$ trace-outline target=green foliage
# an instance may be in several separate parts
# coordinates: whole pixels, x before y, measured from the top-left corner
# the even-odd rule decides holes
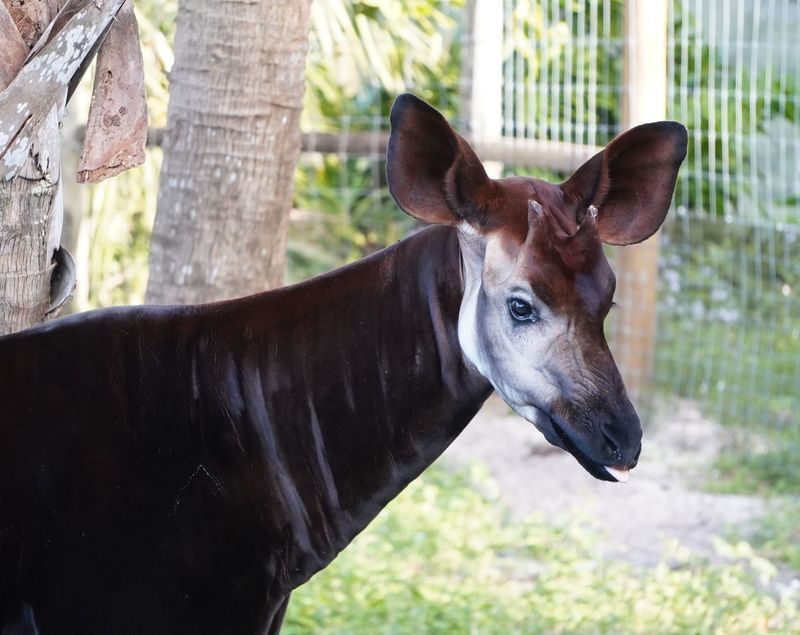
[[[143,51],[147,51],[154,45],[160,49],[165,45],[171,50],[176,28],[176,20],[178,5],[177,0],[137,0],[135,8],[137,17],[140,27],[140,35],[147,35],[147,40],[143,41]],[[161,34],[164,38],[163,42],[152,42],[153,32]]]
[[[355,3],[342,0],[321,0],[312,4],[312,26],[307,68],[307,84],[304,125],[318,131],[338,131],[342,129],[382,129],[384,118],[395,95],[410,88],[452,116],[457,99],[460,58],[456,14],[464,5],[464,0],[363,0]]]
[[[798,124],[797,78],[771,67],[755,68],[756,60],[735,63],[718,42],[709,43],[692,9],[686,10],[681,3],[673,3],[671,34],[673,40],[669,116],[680,120],[690,128],[689,153],[676,192],[676,203],[715,216],[756,213],[769,219],[776,213],[787,213],[792,221],[799,221],[796,194],[764,195],[757,166],[754,156],[765,135],[775,123]],[[504,99],[505,134],[550,139],[564,139],[603,145],[618,132],[622,105],[623,14],[624,2],[617,0],[602,4],[594,14],[585,2],[562,0],[556,3],[519,3],[515,6],[505,44],[504,69],[506,84]],[[562,87],[554,101],[547,93],[554,77]],[[600,43],[590,37],[593,27],[602,31]]]
[[[386,116],[397,93],[412,90],[450,116],[457,114],[460,47],[457,16],[464,6],[464,0],[373,0],[350,3],[343,0],[325,0],[312,3],[312,28],[306,75],[307,83],[303,128],[319,132],[386,131]],[[348,158],[337,155],[315,155],[303,157],[296,171],[294,206],[296,210],[288,244],[289,281],[300,280],[376,251],[402,238],[415,223],[401,212],[386,191],[383,157]]]
[[[758,136],[764,134],[771,123],[778,120],[795,124],[800,122],[796,106],[797,77],[783,77],[772,68],[757,69],[755,58],[745,64],[732,62],[716,43],[709,45],[693,13],[684,11],[680,3],[675,3],[673,21],[674,57],[671,61],[674,80],[669,115],[682,121],[690,130],[690,146],[682,178],[677,182],[675,200],[680,205],[722,217],[740,213],[751,218],[755,210],[761,216],[770,218],[772,207],[789,205],[796,208],[794,201],[771,198],[772,192],[765,192],[754,167]],[[794,208],[791,219],[798,222],[800,218]]]
[[[475,469],[469,474],[454,475],[434,467],[413,484],[330,566],[293,594],[283,632],[288,635],[383,634],[404,635],[470,633],[478,635],[525,633],[715,633],[796,632],[800,627],[797,597],[785,594],[776,599],[758,588],[775,574],[774,567],[754,554],[745,544],[720,545],[732,562],[722,567],[707,566],[677,549],[667,563],[650,570],[640,570],[625,564],[599,561],[592,532],[576,524],[563,528],[537,518],[521,521],[503,517],[497,501],[477,493],[476,487],[487,489],[486,473]]]
[[[702,401],[707,412],[729,429],[726,446],[716,466],[712,489],[741,492],[800,492],[800,396],[796,388],[800,347],[800,261],[797,257],[799,236],[795,231],[748,225],[721,224],[718,219],[695,217],[673,220],[665,229],[660,289],[659,324],[659,344],[656,362],[656,379],[662,390]]]
[[[144,3],[137,0],[136,15],[138,23],[145,71],[145,84],[149,121],[150,128],[162,128],[166,126],[166,118],[169,93],[168,73],[174,63],[173,42],[176,23],[177,2],[171,0],[163,3],[150,0]]]
[[[718,492],[740,494],[760,494],[766,496],[777,494],[797,494],[800,490],[800,431],[795,426],[783,429],[774,430],[761,428],[747,433],[734,435],[721,452],[715,463],[709,489]]]
[[[733,59],[730,46],[710,45],[691,12],[684,13],[676,3],[673,29],[674,49],[671,115],[685,122],[691,131],[689,153],[676,188],[675,204],[684,214],[667,229],[668,242],[663,253],[657,377],[663,389],[700,400],[708,412],[729,428],[728,440],[717,462],[711,488],[720,492],[800,492],[800,397],[796,389],[800,355],[800,268],[797,257],[798,206],[792,183],[771,188],[763,173],[778,167],[778,156],[767,145],[777,132],[798,124],[796,104],[797,78],[777,68],[756,66],[757,59]],[[779,218],[789,226],[776,225]]]
[[[87,186],[82,191],[83,212],[76,254],[79,275],[84,276],[79,282],[73,308],[80,310],[118,304],[142,303],[146,289],[150,236],[155,213],[162,153],[160,149],[148,150],[144,165],[98,184]],[[167,72],[173,63],[171,40],[174,34],[176,1],[162,3],[149,0],[142,2],[137,1],[136,10],[145,69],[145,85],[150,127],[162,127],[166,125],[168,94]],[[70,107],[79,110],[81,101],[88,105],[91,83],[84,80]]]
[[[88,253],[89,259],[80,272],[87,277],[88,294],[77,296],[81,301],[79,309],[143,302],[147,278],[150,235],[155,213],[161,157],[161,150],[148,150],[145,164],[116,177],[88,187],[84,198],[86,202],[80,230],[79,247],[80,253]]]
[[[606,144],[619,128],[620,92],[616,88],[622,80],[623,15],[624,1],[614,0],[598,5],[595,13],[586,2],[560,0],[556,3],[536,3],[520,2],[515,6],[506,37],[504,55],[504,75],[506,79],[504,106],[505,135],[553,140],[573,140],[577,143]],[[602,44],[592,39],[590,33],[602,27]],[[508,91],[513,86],[513,94]]]
[[[298,281],[333,268],[344,262],[349,262],[403,238],[414,225],[414,220],[402,213],[384,187],[373,187],[375,182],[384,183],[384,163],[367,158],[341,158],[336,155],[311,155],[301,159],[295,174],[295,205],[300,209],[295,211],[289,234],[290,282]]]
[[[771,559],[785,563],[796,571],[800,571],[800,502],[794,499],[784,499],[775,502],[769,512],[760,520],[752,538],[753,545]]]

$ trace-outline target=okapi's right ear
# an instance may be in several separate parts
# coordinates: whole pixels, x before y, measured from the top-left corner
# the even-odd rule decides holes
[[[387,177],[390,192],[400,207],[410,215],[430,223],[455,224],[467,220],[481,223],[484,219],[476,218],[491,190],[491,183],[481,163],[467,142],[456,133],[444,117],[430,105],[411,94],[401,94],[395,101],[390,114],[391,130],[387,155]]]

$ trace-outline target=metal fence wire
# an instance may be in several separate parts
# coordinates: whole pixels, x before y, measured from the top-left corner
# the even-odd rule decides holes
[[[730,426],[730,438],[750,452],[800,452],[800,256],[800,83],[800,58],[795,53],[800,7],[796,0],[669,0],[666,27],[666,117],[683,122],[690,131],[689,153],[680,174],[672,211],[660,237],[653,389],[698,400],[712,417]],[[298,173],[295,220],[290,246],[295,277],[301,277],[395,241],[414,226],[398,212],[385,188],[383,153],[392,96],[404,88],[416,92],[442,109],[473,142],[493,173],[523,173],[559,180],[623,129],[625,91],[625,11],[642,2],[615,0],[504,0],[500,2],[438,0],[395,37],[409,39],[396,66],[367,51],[368,60],[385,68],[359,77],[356,61],[337,56],[335,44],[312,40],[312,55],[329,55],[331,70],[328,81],[348,83],[326,89],[350,91],[345,110],[326,110],[324,96],[311,91],[313,105],[305,122],[306,146]],[[615,347],[638,341],[628,325],[616,318],[608,328]],[[381,25],[365,15],[355,21],[365,38],[380,43]],[[435,39],[424,51],[414,42],[419,32]],[[639,271],[617,270],[618,276],[639,276]],[[336,73],[336,64],[347,66],[348,72]]]
[[[800,143],[798,100],[800,60],[795,53],[800,7],[794,0],[739,0],[735,2],[684,0],[671,3],[669,30],[669,116],[685,123],[690,131],[690,153],[679,178],[672,217],[663,237],[659,297],[659,343],[657,351],[657,379],[661,386],[704,402],[709,411],[722,422],[738,424],[746,440],[746,429],[765,428],[784,449],[800,449],[797,430],[800,407],[800,268],[798,174]]]

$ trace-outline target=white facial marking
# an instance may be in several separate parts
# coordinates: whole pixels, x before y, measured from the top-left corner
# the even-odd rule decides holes
[[[480,237],[481,235],[478,230],[474,228],[471,224],[466,221],[462,221],[458,226],[459,231],[463,232],[465,234],[475,237]]]
[[[514,260],[497,244],[492,244],[493,237],[476,239],[472,231],[460,235],[465,287],[459,314],[458,327],[459,342],[465,356],[518,414],[537,425],[546,425],[539,411],[548,412],[553,401],[559,393],[543,370],[551,346],[567,329],[567,319],[552,313],[535,295],[527,284],[520,284],[514,280]],[[534,323],[515,322],[508,311],[508,300],[513,296],[526,301],[539,312],[539,320]],[[491,281],[493,288],[487,288],[487,280]]]
[[[470,278],[474,279],[473,275],[469,275],[469,267],[465,261],[465,288],[459,313],[458,330],[459,343],[466,358],[485,376],[486,375],[477,340],[477,299],[480,288],[479,277],[477,284],[471,282]]]

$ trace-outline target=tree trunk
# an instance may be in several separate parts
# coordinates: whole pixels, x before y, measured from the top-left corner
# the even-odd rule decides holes
[[[61,233],[62,211],[58,194],[60,185],[59,152],[59,120],[55,106],[37,134],[47,144],[27,157],[26,162],[19,176],[7,181],[0,180],[0,335],[14,332],[43,321],[50,305],[51,275],[55,266],[53,255],[58,247]]]
[[[305,58],[308,46],[310,0],[241,3],[233,0],[198,0],[180,5],[175,46],[176,63],[171,73],[171,92],[157,212],[152,240],[147,301],[155,303],[196,303],[244,295],[283,283],[287,224],[293,186],[293,175],[300,148],[299,120],[304,89]]]
[[[50,263],[51,255],[49,231],[52,208],[57,189],[57,163],[54,176],[44,160],[44,166],[40,165],[29,156],[24,171],[24,176],[10,180],[0,179],[0,335],[19,330],[43,319],[49,300]],[[12,81],[22,66],[30,48],[42,33],[34,28],[34,21],[27,18],[16,5],[9,11],[10,3],[4,2],[0,9],[0,33],[2,37],[2,60],[0,64],[0,91],[4,90]],[[44,127],[44,135],[58,137],[58,122],[50,117]]]
[[[70,83],[78,78],[108,28],[114,33],[113,21],[124,1],[92,2],[88,0],[29,0],[25,2],[2,0],[0,7],[0,163],[0,336],[43,321],[54,314],[68,299],[74,286],[74,266],[70,256],[60,245],[63,216],[60,157],[60,127]],[[119,117],[115,126],[127,131],[129,125]],[[114,106],[134,109],[131,103],[121,104],[118,99]],[[126,59],[111,65],[115,74]],[[123,40],[131,39],[138,46],[135,34],[128,33]],[[141,147],[147,132],[140,127]],[[97,110],[102,113],[103,99],[99,97]],[[121,45],[103,48],[107,52]],[[125,67],[141,68],[126,62]]]

